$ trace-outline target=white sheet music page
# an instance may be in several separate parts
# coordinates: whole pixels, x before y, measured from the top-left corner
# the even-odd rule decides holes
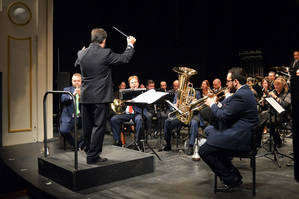
[[[271,97],[267,97],[269,98],[265,98],[268,103],[276,110],[279,114],[285,111],[285,110],[276,100]]]
[[[149,90],[132,99],[133,100],[129,100],[129,102],[135,102],[151,104],[153,103],[162,97],[168,94],[169,93],[156,91],[154,89],[150,89],[152,90]]]

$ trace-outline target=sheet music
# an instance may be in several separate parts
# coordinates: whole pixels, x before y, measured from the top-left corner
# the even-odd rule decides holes
[[[285,111],[285,109],[275,100],[271,97],[267,97],[269,98],[265,98],[268,103],[276,110],[279,114]]]
[[[162,97],[166,95],[169,95],[167,94],[169,93],[156,91],[153,89],[150,90],[145,92],[136,97],[131,100],[128,100],[128,102],[132,102],[143,103],[151,104],[153,103]]]

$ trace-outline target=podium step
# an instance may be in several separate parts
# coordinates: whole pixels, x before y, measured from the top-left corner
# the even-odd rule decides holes
[[[108,158],[108,161],[95,164],[86,164],[86,156],[84,152],[78,152],[78,169],[74,170],[74,152],[66,152],[46,157],[38,157],[38,169],[40,174],[74,191],[85,189],[90,187],[109,183],[153,172],[154,170],[154,159],[153,155],[120,147],[112,146],[105,146],[103,149],[102,157]]]

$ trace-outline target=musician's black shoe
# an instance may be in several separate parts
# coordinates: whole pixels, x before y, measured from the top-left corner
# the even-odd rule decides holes
[[[243,182],[241,181],[243,180],[238,180],[238,181],[232,184],[227,184],[223,183],[222,185],[217,188],[217,191],[222,192],[229,192],[233,191],[233,189],[240,187]]]
[[[99,155],[98,157],[91,159],[87,158],[87,164],[94,164],[107,161],[109,159],[105,158],[101,158]]]
[[[113,142],[115,143],[112,145],[117,146],[121,147],[122,145],[121,141],[115,141],[117,142]]]
[[[171,146],[167,145],[163,148],[158,150],[161,151],[171,151]]]
[[[188,155],[193,155],[194,151],[193,152],[193,147],[194,146],[190,145],[187,150],[186,153]]]

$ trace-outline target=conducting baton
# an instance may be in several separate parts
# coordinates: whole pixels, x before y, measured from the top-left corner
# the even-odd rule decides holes
[[[122,34],[123,36],[128,37],[128,36],[117,28],[113,26],[112,26],[115,30]]]

